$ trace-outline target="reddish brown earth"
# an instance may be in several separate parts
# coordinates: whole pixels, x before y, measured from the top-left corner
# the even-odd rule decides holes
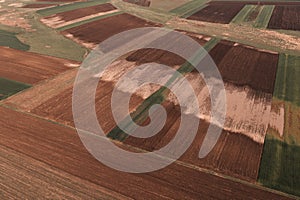
[[[203,159],[199,159],[198,155],[200,148],[207,131],[209,124],[201,119],[197,135],[189,149],[180,159],[181,161],[218,172],[227,175],[250,181],[256,181],[258,174],[258,172],[263,145],[255,142],[243,134],[231,133],[227,131],[223,131],[222,134],[212,152],[210,152],[208,156]],[[168,116],[167,121],[163,129],[159,133],[152,137],[144,139],[129,136],[124,143],[133,146],[150,151],[158,150],[168,144],[174,137],[180,125],[180,108],[169,102],[163,104],[166,109]],[[149,119],[142,124],[145,125],[149,123]]]
[[[23,8],[43,8],[52,6],[56,6],[59,4],[28,4],[22,7]]]
[[[1,135],[0,146],[1,152],[0,154],[2,173],[0,174],[1,180],[6,180],[5,186],[1,184],[0,189],[5,198],[19,196],[22,198],[36,198],[47,195],[47,197],[53,198],[62,195],[66,198],[104,198],[125,199],[129,198],[140,199],[224,199],[224,198],[231,199],[288,199],[288,198],[254,186],[237,182],[214,175],[199,171],[195,169],[175,163],[162,170],[145,174],[136,174],[124,173],[113,170],[103,165],[92,157],[83,146],[75,130],[38,118],[2,107],[0,107],[0,137]],[[19,189],[22,189],[22,193],[18,193]],[[65,178],[69,179],[66,183]]]
[[[241,86],[247,85],[256,90],[261,91],[272,94],[274,90],[274,86],[276,77],[277,65],[279,57],[278,53],[266,52],[250,47],[245,46],[241,45],[234,45],[232,42],[222,41],[214,47],[209,53],[214,60],[222,76],[223,80],[227,81],[236,85]]]
[[[162,64],[169,66],[179,66],[183,65],[186,61],[184,59],[177,55],[171,52],[167,52],[163,50],[153,49],[141,49],[129,55],[126,59],[127,61],[136,62],[137,62],[138,65],[146,63],[154,62]],[[210,38],[207,36],[196,34],[197,33],[188,32],[180,30],[175,30],[182,33],[190,37],[200,44],[202,46],[204,46]]]
[[[45,18],[45,19],[49,19],[55,17],[59,17],[60,19],[61,20],[66,21],[70,21],[87,16],[103,12],[111,11],[116,9],[112,4],[108,3],[105,4],[97,5],[89,7],[77,9],[65,12],[59,13],[46,17]]]
[[[122,0],[125,2],[134,4],[146,7],[149,7],[151,3],[151,0]]]
[[[279,29],[292,30],[299,31],[300,29],[300,4],[297,6],[291,6],[293,5],[285,6],[275,6],[273,13],[268,25],[268,28],[273,29]]]
[[[229,24],[232,20],[239,12],[244,6],[243,4],[227,4],[223,3],[225,4],[208,4],[208,6],[195,13],[189,17],[187,19],[210,22],[215,23]]]
[[[31,84],[35,84],[41,81],[55,76],[65,71],[70,69],[75,66],[79,66],[78,62],[47,56],[45,56],[38,54],[27,52],[17,50],[3,47],[0,47],[1,52],[0,59],[0,72],[1,76],[9,79],[21,82]]]
[[[214,5],[236,4],[247,5],[300,5],[300,2],[294,1],[212,1],[208,3]]]
[[[73,38],[84,42],[85,43],[91,43],[96,44],[100,43],[109,37],[127,30],[130,30],[135,28],[148,27],[159,26],[158,24],[144,20],[129,14],[123,13],[125,14],[121,14],[109,17],[95,21],[85,24],[63,31],[63,34],[67,35],[71,34]]]

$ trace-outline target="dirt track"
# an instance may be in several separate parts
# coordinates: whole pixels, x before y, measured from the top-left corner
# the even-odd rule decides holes
[[[13,182],[13,188],[22,188],[25,193],[22,193],[22,198],[26,197],[29,198],[44,196],[53,197],[58,194],[62,194],[67,198],[72,196],[76,190],[76,196],[87,197],[92,194],[94,198],[106,198],[111,197],[119,199],[125,197],[138,199],[142,198],[161,199],[165,199],[169,198],[176,199],[208,199],[212,198],[217,199],[231,198],[248,199],[264,199],[268,198],[275,199],[289,199],[284,197],[256,188],[192,169],[178,164],[173,164],[165,169],[150,173],[144,174],[136,174],[122,173],[108,168],[97,161],[86,151],[74,130],[59,125],[8,109],[0,107],[0,133],[1,137],[0,144],[1,151],[6,153],[1,155],[1,168],[6,169],[0,175],[2,180],[9,180],[6,185],[11,185],[11,177],[16,178]],[[8,197],[11,197],[11,187],[2,186],[0,188],[1,192]],[[67,183],[62,180],[66,175],[68,179]],[[39,175],[40,170],[44,170],[43,176]],[[55,184],[58,178],[60,185]],[[33,183],[28,186],[28,182]],[[49,184],[49,188],[44,186]]]
[[[78,62],[66,60],[58,58],[40,55],[39,54],[31,53],[3,47],[0,47],[1,52],[0,59],[0,72],[1,76],[9,79],[29,84],[35,84],[43,80],[50,78],[74,67],[80,66]]]

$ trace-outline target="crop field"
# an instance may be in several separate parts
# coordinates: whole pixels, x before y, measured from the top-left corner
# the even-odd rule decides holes
[[[188,17],[187,19],[210,22],[217,23],[227,24],[231,22],[233,18],[237,15],[244,6],[244,4],[225,4],[227,3],[219,4],[209,3],[206,7]]]
[[[151,3],[151,0],[122,0],[125,2],[138,5],[140,6],[149,7]]]
[[[2,100],[21,91],[30,87],[31,86],[23,83],[22,83],[10,80],[3,78],[0,77],[0,100]]]
[[[250,47],[237,44],[231,42],[223,41],[213,48],[210,52],[210,54],[218,67],[223,79],[224,80],[237,85],[242,86],[247,85],[256,90],[272,94],[274,90],[274,85],[276,76],[277,66],[279,56],[278,53],[264,51],[255,49]]]
[[[275,97],[279,99],[291,102],[295,104],[296,105],[300,106],[300,78],[299,80],[300,71],[299,67],[300,63],[300,57],[298,56],[293,56],[285,54],[281,54],[280,57],[280,62],[279,62],[277,75],[275,87],[274,96]]]
[[[259,177],[259,182],[268,187],[296,195],[300,196],[300,172],[300,134],[299,136],[300,125],[299,121],[300,117],[300,110],[298,106],[292,103],[281,101],[283,100],[273,99],[273,110],[277,110],[277,112],[281,112],[284,123],[282,126],[283,131],[281,132],[273,128],[275,123],[271,124],[265,141],[263,155],[260,168]]]
[[[291,30],[300,31],[300,4],[296,6],[295,5],[285,6],[275,6],[275,8],[269,23],[268,26],[268,28],[273,29],[278,29]]]
[[[36,4],[32,3],[34,4],[28,4],[22,7],[23,8],[44,8],[49,7],[56,6],[59,4],[48,4],[44,3],[46,4],[38,3],[40,4]]]
[[[144,198],[159,199],[180,199],[184,198],[197,199],[207,196],[214,198],[236,198],[247,199],[251,196],[257,199],[273,198],[290,199],[262,189],[258,187],[244,184],[230,180],[175,163],[164,169],[158,171],[145,174],[135,174],[119,172],[111,169],[101,164],[90,155],[83,146],[75,130],[52,123],[48,121],[2,107],[0,107],[0,113],[2,117],[0,121],[0,131],[1,139],[0,143],[1,153],[1,161],[4,172],[1,176],[1,179],[6,181],[6,187],[1,187],[1,190],[6,197],[11,197],[12,188],[16,187],[26,189],[26,193],[15,194],[23,198],[35,198],[40,193],[56,191],[47,195],[53,198],[62,195],[69,198],[73,198],[76,191],[76,197],[89,198],[120,198],[124,199],[131,198],[139,198],[142,190]],[[10,177],[20,177],[17,182]],[[215,188],[218,188],[220,192],[215,192]],[[44,186],[49,186],[46,191]],[[36,172],[42,172],[43,176]],[[69,179],[66,183],[65,178]],[[29,182],[34,184],[26,184]],[[213,183],[214,187],[210,187]]]
[[[72,28],[66,30],[62,32],[65,36],[75,40],[79,42],[87,47],[94,47],[111,36],[124,31],[136,28],[146,27],[159,26],[159,24],[144,20],[129,14],[122,14],[116,15],[95,21],[88,23]],[[112,23],[115,26],[111,26]]]
[[[1,63],[0,72],[2,77],[24,83],[31,84],[35,84],[41,81],[52,77],[71,68],[79,65],[79,63],[77,62],[56,58],[52,57],[44,56],[36,54],[7,48],[3,47],[0,47],[1,52],[0,59],[0,65]]]
[[[7,31],[1,30],[0,31],[0,46],[4,46],[16,49],[22,50],[24,51],[29,50],[30,46],[23,43],[16,37],[16,34]]]
[[[177,0],[167,1],[155,0],[151,0],[150,7],[153,8],[166,11],[169,11],[179,7],[191,1],[192,0]]]
[[[117,11],[117,10],[112,4],[106,3],[108,4],[102,4],[89,7],[86,7],[73,10],[59,13],[45,17],[45,18],[41,19],[42,22],[49,26],[53,28],[57,28],[69,25],[74,23],[93,18],[108,14],[110,14]]]

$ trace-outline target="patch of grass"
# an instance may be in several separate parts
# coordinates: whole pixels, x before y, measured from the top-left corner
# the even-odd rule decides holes
[[[208,0],[194,0],[192,1],[191,1],[170,11],[170,12],[180,16],[182,16],[188,13],[194,12],[195,10],[199,10],[199,7],[203,6],[204,4],[208,2]]]
[[[261,162],[258,181],[265,186],[288,193],[295,195],[300,196],[300,148],[299,144],[295,145],[288,144],[285,142],[277,139],[270,135],[267,135],[265,140],[264,149]]]
[[[19,39],[27,44],[31,47],[29,51],[46,55],[78,61],[82,61],[89,50],[83,47],[71,40],[66,38],[56,31],[39,22],[39,16],[34,13],[28,13],[28,19],[34,31],[27,31],[21,32],[18,36]]]
[[[19,92],[32,86],[29,85],[24,83],[22,83],[11,80],[3,78],[0,77],[0,100],[2,100]]]
[[[67,4],[60,6],[53,7],[40,10],[37,11],[37,13],[43,16],[47,16],[55,14],[72,10],[82,8],[88,7],[101,4],[108,2],[108,0],[91,0],[93,1],[79,2],[78,2]]]
[[[280,54],[275,85],[274,93],[273,96],[281,100],[283,100],[291,102],[295,104],[296,105],[300,106],[300,66],[300,57],[298,56],[293,56],[285,54]]]
[[[4,30],[0,30],[0,46],[4,46],[16,49],[25,51],[29,50],[30,46],[21,42],[16,36],[16,33],[9,32]]]
[[[242,10],[237,14],[231,22],[232,23],[240,24],[240,23],[244,22],[246,18],[249,14],[250,13],[251,13],[256,6],[254,5],[247,5],[245,6],[244,6]]]
[[[62,31],[72,28],[85,24],[91,22],[99,20],[105,18],[123,13],[122,11],[118,12],[108,14],[93,18],[85,20],[78,22],[76,22],[76,23],[61,27],[56,30],[61,31]]]
[[[260,12],[254,24],[254,27],[257,28],[267,28],[269,22],[271,18],[273,11],[275,7],[274,5],[265,5]]]
[[[190,0],[151,0],[150,8],[153,8],[165,11],[168,11],[176,8],[186,3],[192,1]]]

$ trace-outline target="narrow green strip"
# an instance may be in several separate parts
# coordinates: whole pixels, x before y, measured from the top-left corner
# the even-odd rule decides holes
[[[194,0],[190,2],[189,2],[174,9],[169,12],[176,14],[180,16],[182,16],[187,13],[194,11],[194,10],[199,8],[199,7],[204,5],[204,4],[208,2],[208,0]]]
[[[232,23],[240,24],[240,23],[244,22],[246,18],[249,14],[250,13],[253,11],[256,6],[254,5],[246,5],[235,17],[231,22]]]
[[[265,5],[267,6],[263,6],[263,7],[257,18],[257,19],[254,24],[254,27],[257,28],[267,28],[268,25],[272,15],[273,11],[275,7],[274,5]]]

